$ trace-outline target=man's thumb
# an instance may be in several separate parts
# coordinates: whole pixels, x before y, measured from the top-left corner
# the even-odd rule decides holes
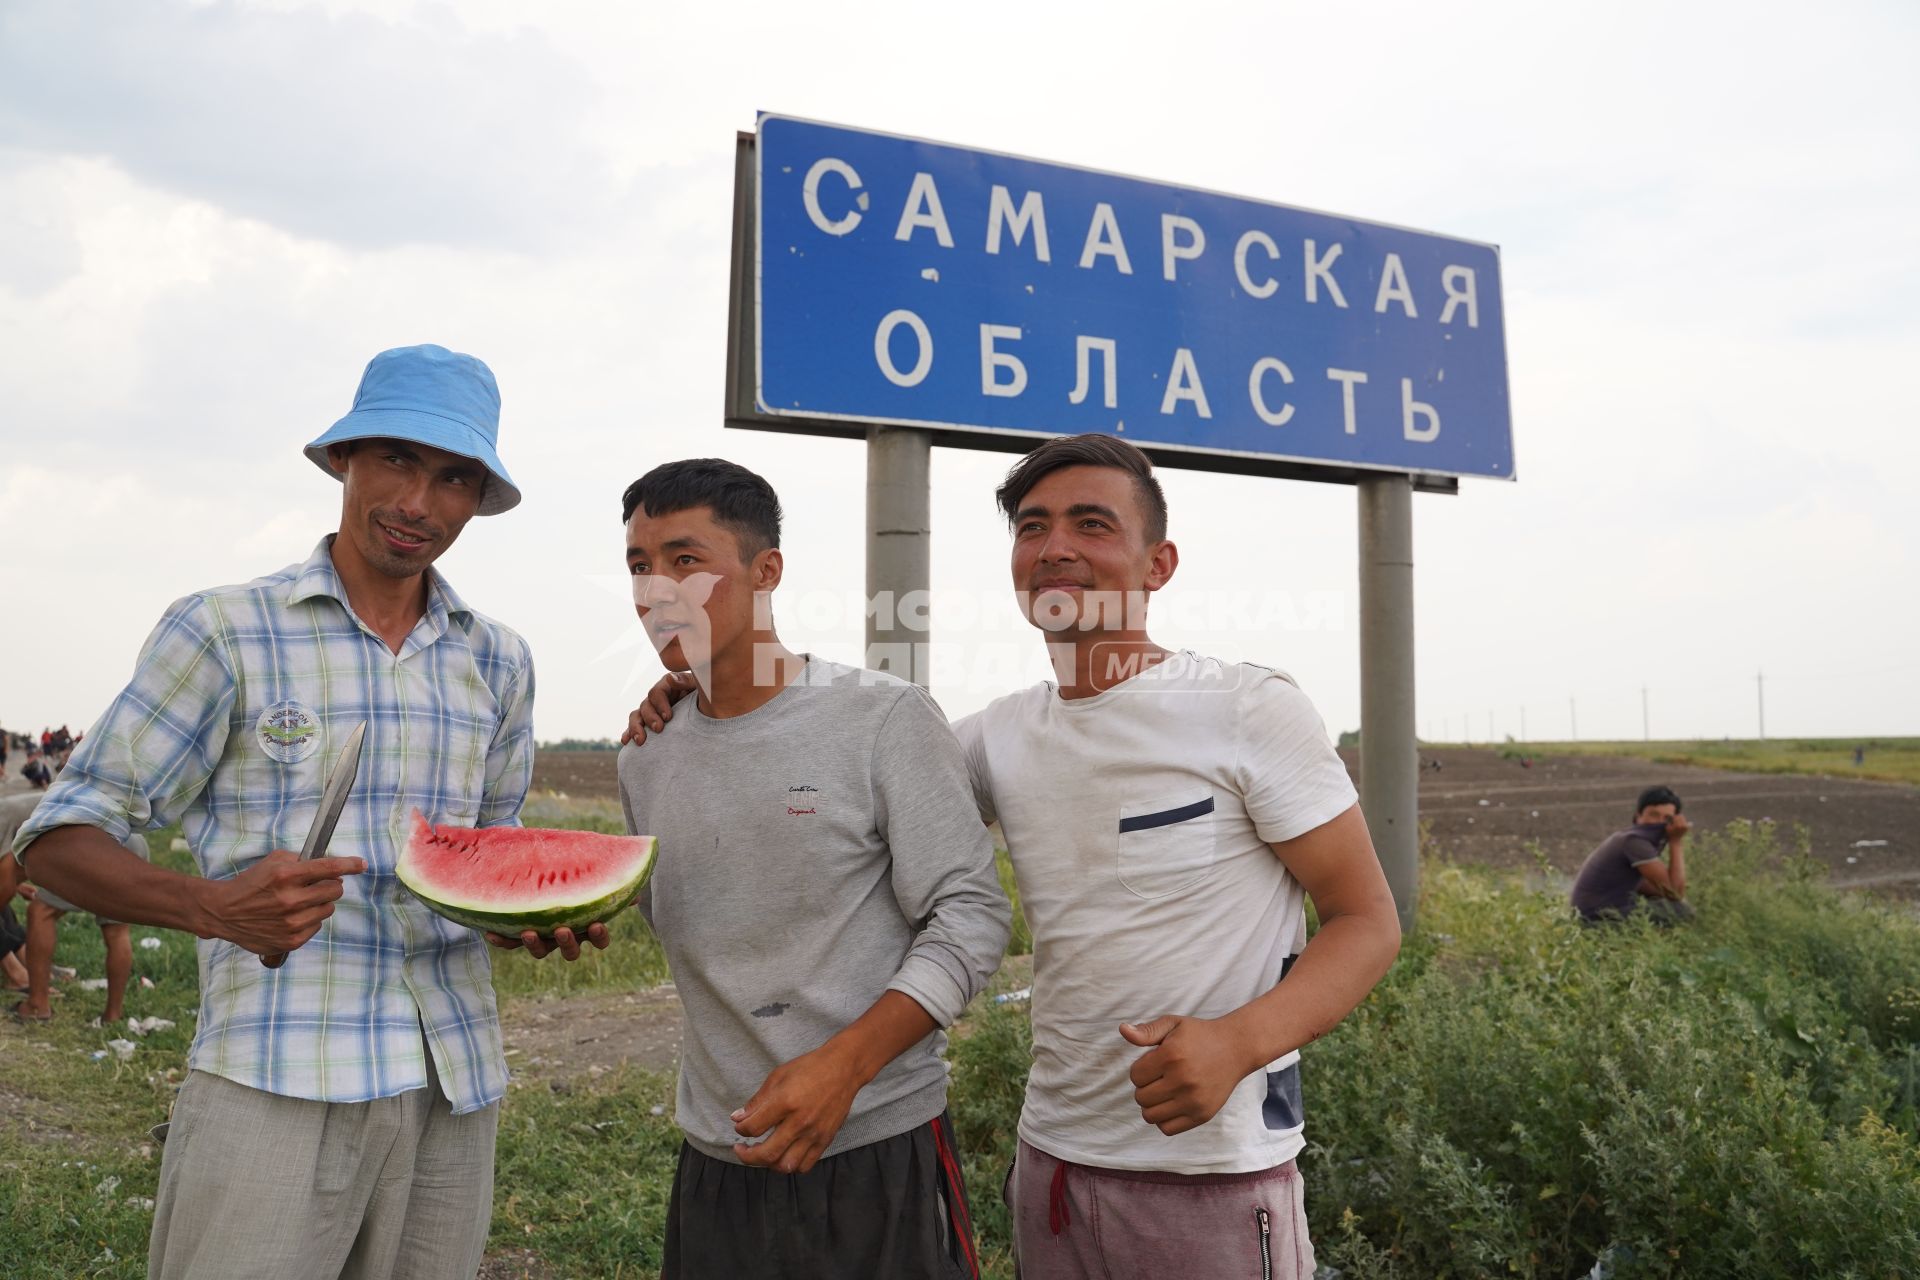
[[[1146,1047],[1160,1044],[1180,1020],[1173,1015],[1165,1015],[1147,1022],[1138,1024],[1124,1023],[1120,1025],[1119,1031],[1127,1041],[1137,1046]]]

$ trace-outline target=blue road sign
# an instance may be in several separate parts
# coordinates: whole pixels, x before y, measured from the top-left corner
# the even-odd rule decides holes
[[[1017,436],[1109,431],[1148,448],[1353,469],[1506,478],[1514,475],[1498,250],[1490,245],[1139,179],[774,115],[760,117],[757,143],[756,412],[776,419],[892,424]]]

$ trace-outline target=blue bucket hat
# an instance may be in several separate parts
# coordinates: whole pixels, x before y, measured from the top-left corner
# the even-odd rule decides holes
[[[485,362],[431,343],[382,351],[370,361],[357,388],[351,412],[304,448],[305,455],[330,476],[343,478],[327,461],[326,448],[331,444],[366,438],[387,438],[409,441],[474,459],[490,473],[476,514],[499,514],[517,505],[522,498],[496,453],[500,399],[495,378]]]

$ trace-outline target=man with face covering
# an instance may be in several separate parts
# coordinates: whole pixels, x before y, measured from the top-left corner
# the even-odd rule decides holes
[[[1693,920],[1695,912],[1684,900],[1687,882],[1684,847],[1691,825],[1681,813],[1682,799],[1668,787],[1658,786],[1645,789],[1638,798],[1633,825],[1609,836],[1588,856],[1577,877],[1571,895],[1572,905],[1584,924],[1623,920],[1636,913],[1644,913],[1661,926]]]

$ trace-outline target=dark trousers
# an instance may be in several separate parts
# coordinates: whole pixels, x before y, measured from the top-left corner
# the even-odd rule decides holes
[[[950,1122],[945,1113],[925,1126],[825,1158],[805,1174],[790,1175],[713,1158],[683,1143],[668,1210],[662,1280],[717,1280],[723,1276],[794,1280],[978,1280],[977,1249]]]
[[[1697,917],[1693,907],[1684,901],[1646,896],[1637,903],[1631,915],[1648,917],[1656,927],[1665,928],[1693,922]],[[1591,916],[1583,915],[1578,917],[1583,925],[1594,926],[1623,923],[1628,917],[1611,909]]]
[[[25,947],[25,934],[10,903],[0,907],[0,956],[12,954]]]

